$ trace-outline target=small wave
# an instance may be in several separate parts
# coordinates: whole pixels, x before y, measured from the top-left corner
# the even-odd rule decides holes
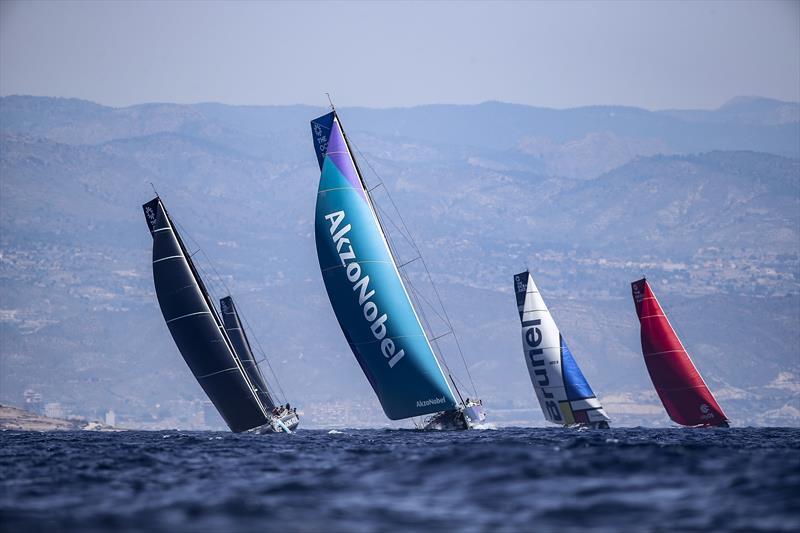
[[[484,423],[480,424],[474,424],[471,429],[480,430],[497,430],[497,428],[496,424],[492,423]]]
[[[330,435],[337,434],[344,434],[346,433],[333,429],[327,432],[329,433],[326,433]]]

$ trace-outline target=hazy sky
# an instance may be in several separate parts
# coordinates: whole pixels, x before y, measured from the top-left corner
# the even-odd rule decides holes
[[[571,107],[592,104],[623,104],[652,108],[715,108],[735,95],[757,95],[800,101],[800,2],[761,2],[479,3],[297,2],[293,3],[137,2],[1,2],[0,13],[0,95],[25,94],[77,97],[115,106],[157,101],[186,103],[212,101],[236,104],[325,104],[325,91],[332,93],[337,104],[379,107],[442,103],[474,103],[495,100],[553,107]]]

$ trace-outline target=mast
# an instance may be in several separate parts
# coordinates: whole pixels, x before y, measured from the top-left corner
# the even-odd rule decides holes
[[[394,249],[389,243],[384,226],[375,206],[369,189],[363,177],[363,174],[353,152],[350,142],[340,119],[331,100],[331,106],[335,120],[339,123],[339,127],[349,155],[357,174],[359,181],[367,199],[370,209],[377,223],[383,239],[386,243],[393,264],[407,297],[411,300],[410,296],[406,287],[404,278],[400,271]],[[464,399],[459,390],[453,377],[448,368],[447,376],[462,404],[465,404]],[[436,350],[430,349],[441,371],[441,364],[437,355]],[[432,342],[428,337],[428,333],[422,328],[429,346]],[[435,339],[433,342],[437,347],[437,351],[442,352],[438,347],[438,343]],[[421,257],[419,250],[413,245],[420,259]],[[448,319],[448,324],[455,338],[455,333],[450,325]],[[417,313],[412,301],[412,308],[415,314]]]
[[[311,121],[312,138],[321,173],[315,209],[315,244],[322,277],[332,307],[349,347],[377,396],[388,418],[395,420],[456,409],[459,402],[423,328],[400,273],[386,234],[379,222],[375,206],[367,194],[363,177],[359,172],[334,111]]]
[[[215,306],[210,298],[208,291],[193,262],[183,242],[181,237],[161,199],[157,196],[158,202],[164,213],[167,222],[172,229],[173,233],[195,281],[198,285],[201,293],[210,312],[240,373],[247,384],[250,391],[257,403],[265,418],[269,418],[267,413],[261,400],[256,393],[252,383],[247,375],[221,319],[218,314]]]
[[[238,312],[237,307],[230,295],[220,300],[220,305],[222,313],[223,324],[235,349],[244,369],[251,381],[258,390],[257,395],[261,398],[267,409],[272,409],[276,406],[256,359]]]
[[[634,303],[641,328],[641,341],[644,360],[654,386],[670,418],[677,423],[688,426],[705,425],[727,426],[728,418],[720,407],[671,324],[646,278],[631,283]]]

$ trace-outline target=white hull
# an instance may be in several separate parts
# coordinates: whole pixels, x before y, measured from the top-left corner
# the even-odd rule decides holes
[[[270,422],[250,431],[260,434],[275,433],[280,433],[284,432],[284,426],[291,432],[294,432],[299,425],[299,416],[294,412],[290,412],[277,416],[273,416]],[[279,419],[281,423],[278,422]]]

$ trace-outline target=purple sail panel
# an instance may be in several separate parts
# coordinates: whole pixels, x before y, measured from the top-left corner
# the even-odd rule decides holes
[[[328,142],[326,156],[331,159],[341,173],[348,181],[359,193],[362,198],[366,201],[366,195],[354,164],[346,142],[342,133],[338,119],[334,119]]]

